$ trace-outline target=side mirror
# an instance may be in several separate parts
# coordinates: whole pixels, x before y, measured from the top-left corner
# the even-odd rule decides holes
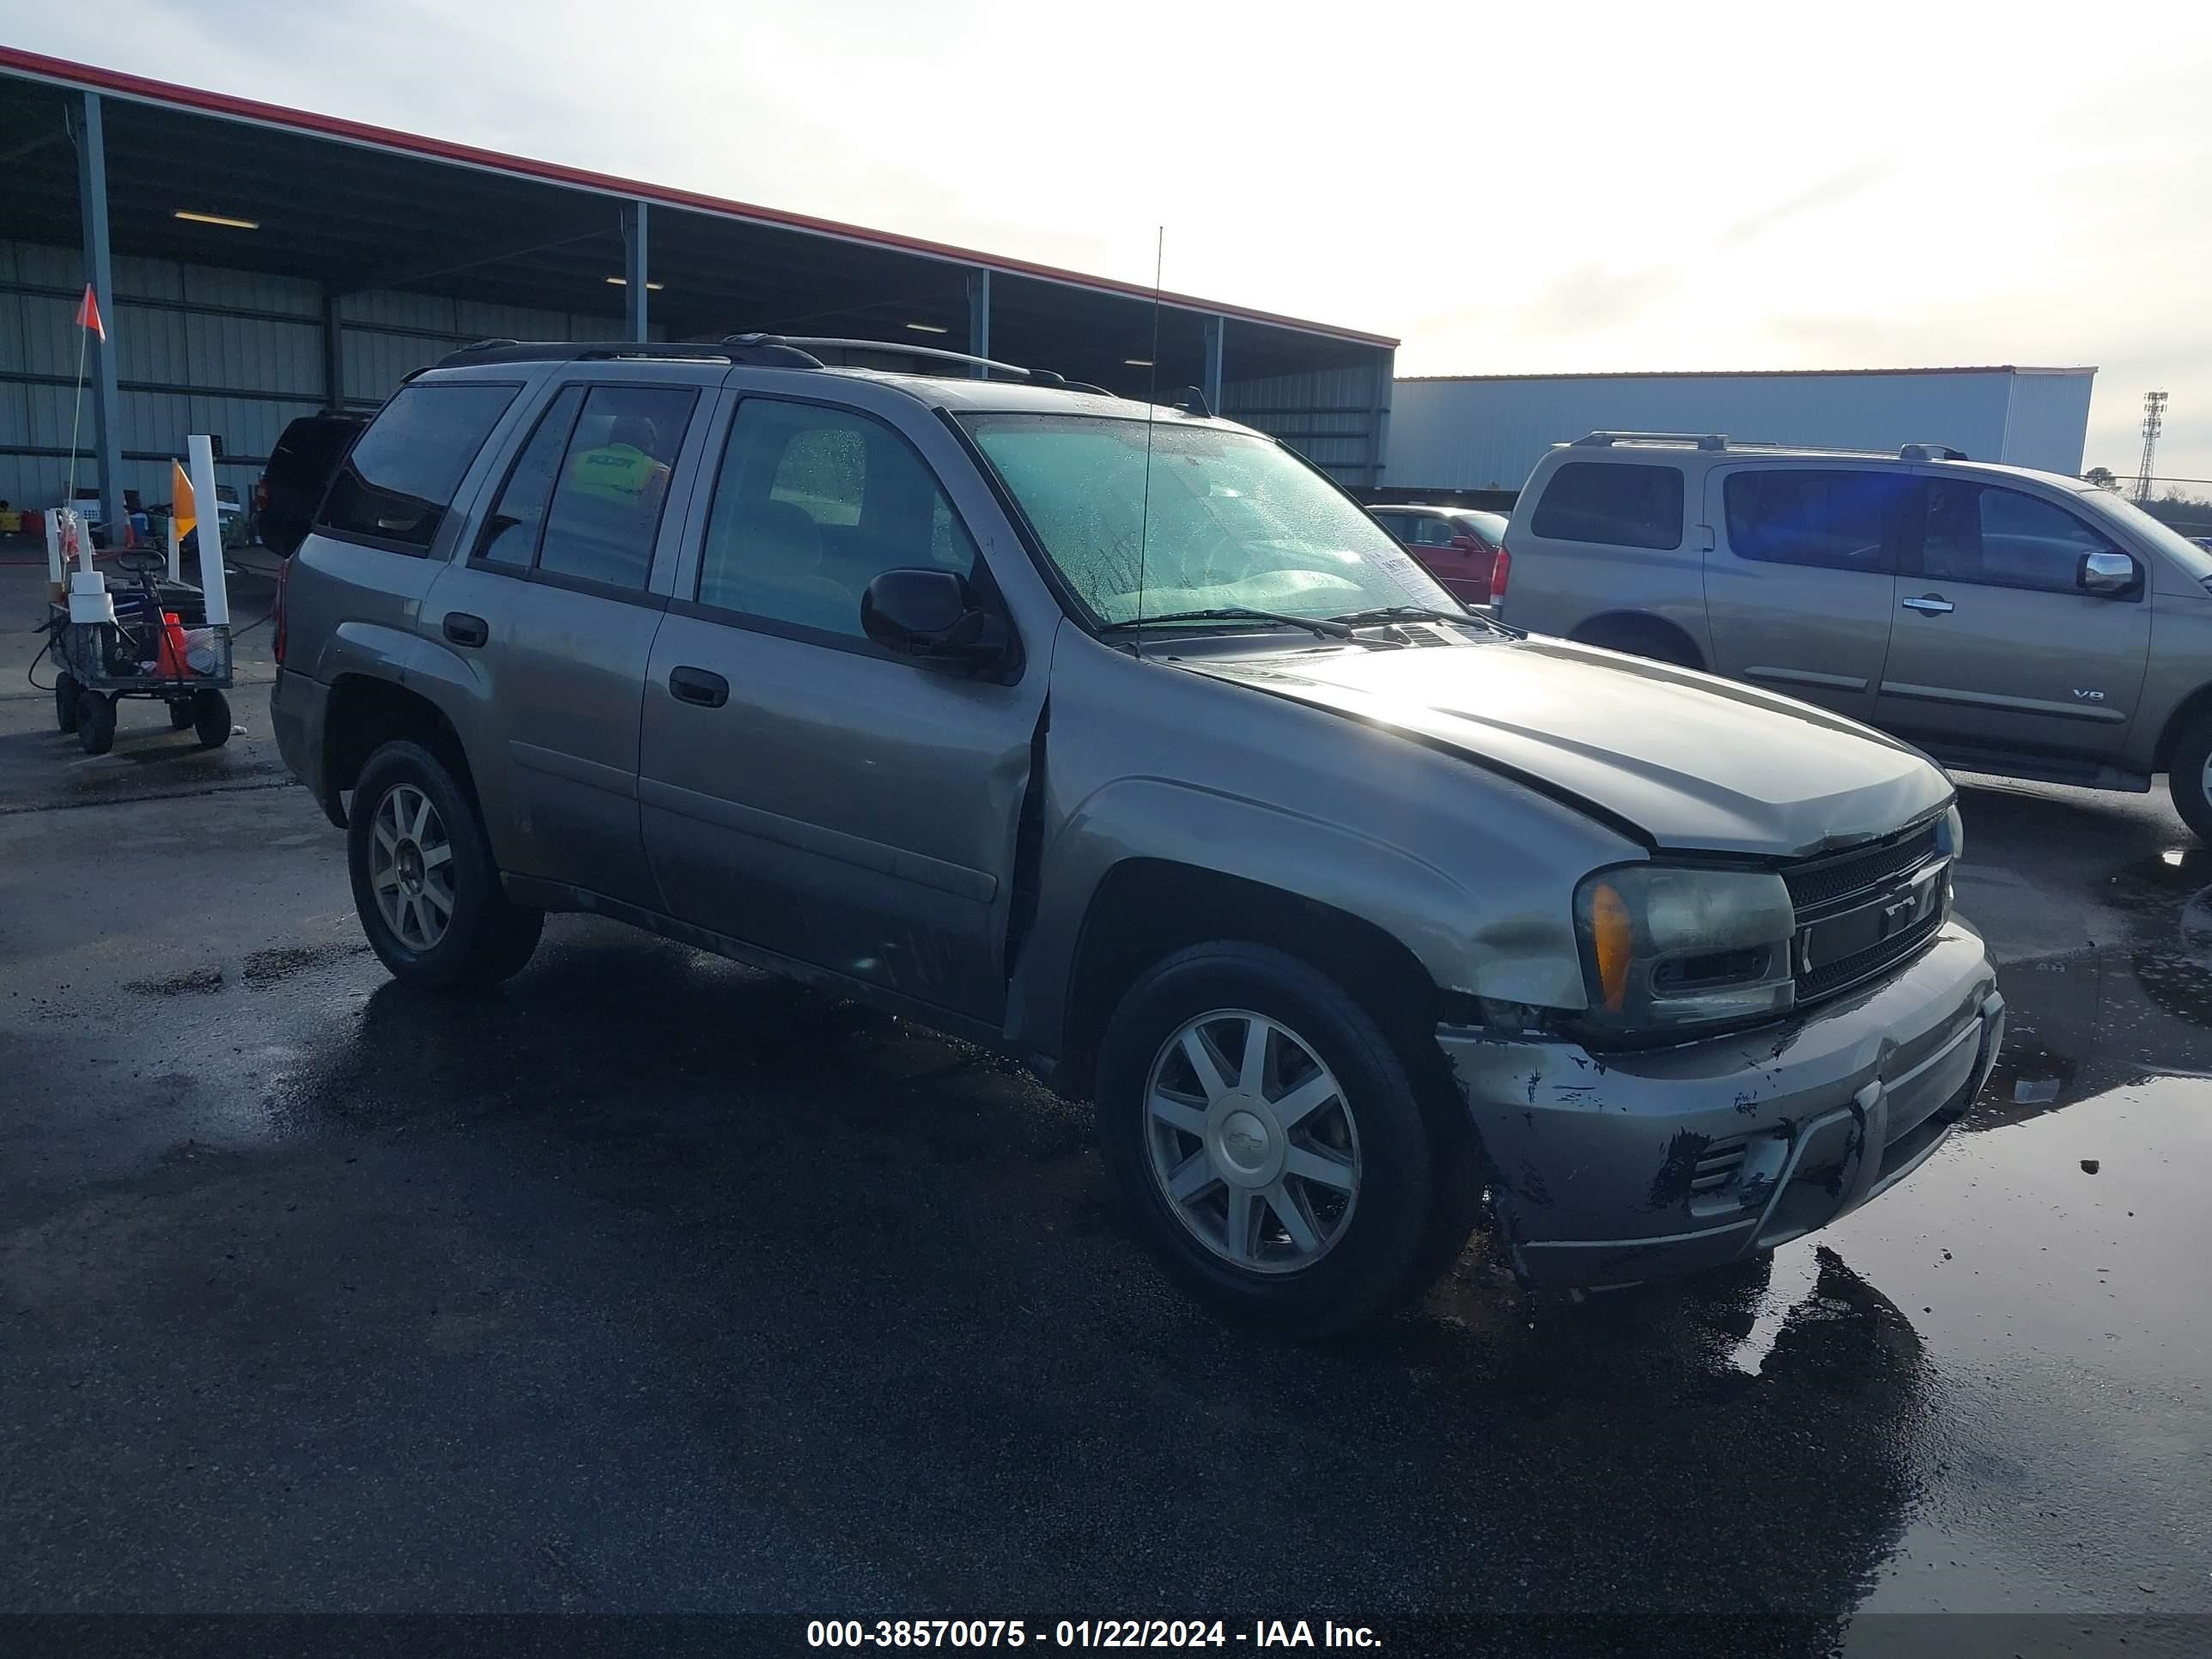
[[[2077,587],[2085,594],[2098,597],[2119,597],[2133,592],[2142,581],[2142,571],[2132,556],[2117,551],[2099,551],[2082,555],[2077,568]]]
[[[1478,538],[1471,534],[1462,533],[1454,537],[1449,544],[1453,550],[1462,553],[1474,554],[1489,551],[1486,544]]]
[[[908,568],[884,571],[870,581],[860,600],[860,623],[866,637],[888,651],[933,667],[970,671],[1002,663],[1007,655],[1009,638],[1004,618],[983,608],[966,580],[954,572],[938,568]]]

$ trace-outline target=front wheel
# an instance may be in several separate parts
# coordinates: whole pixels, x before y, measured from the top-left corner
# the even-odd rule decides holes
[[[64,734],[73,734],[78,730],[80,716],[80,698],[82,694],[80,684],[72,674],[65,670],[60,672],[54,688],[55,708],[58,728]]]
[[[2212,843],[2212,711],[2199,715],[2183,733],[2170,760],[2168,788],[2176,810],[2200,841]]]
[[[356,783],[349,823],[349,866],[358,912],[371,947],[395,977],[430,988],[489,984],[509,977],[527,963],[543,926],[543,912],[513,905],[502,890],[492,851],[472,802],[437,756],[415,742],[392,741],[378,749],[363,766]]]
[[[1101,1053],[1098,1093],[1102,1146],[1146,1237],[1170,1273],[1190,1291],[1230,1316],[1313,1338],[1353,1328],[1417,1291],[1432,1200],[1433,1139],[1403,1062],[1370,1017],[1342,988],[1300,960],[1269,948],[1225,941],[1190,947],[1158,963],[1130,990],[1112,1018]]]

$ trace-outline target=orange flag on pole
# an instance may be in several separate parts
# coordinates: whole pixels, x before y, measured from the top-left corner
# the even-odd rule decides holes
[[[98,335],[106,343],[105,328],[93,287],[88,283],[74,320],[77,325]]]
[[[191,532],[197,523],[196,501],[189,477],[183,465],[173,461],[172,546],[180,545],[185,536]]]

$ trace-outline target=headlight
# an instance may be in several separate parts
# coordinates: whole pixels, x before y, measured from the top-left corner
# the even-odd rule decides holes
[[[1656,1035],[1707,1025],[1749,1023],[1784,1014],[1794,1004],[1791,950],[1796,916],[1784,879],[1773,872],[1635,865],[1597,872],[1581,883],[1576,898],[1577,920],[1589,995],[1589,1020],[1595,1028],[1621,1035]]]
[[[1937,844],[1939,852],[1954,860],[1960,859],[1963,854],[1964,838],[1963,821],[1959,807],[1954,804],[1946,812],[1939,826]]]

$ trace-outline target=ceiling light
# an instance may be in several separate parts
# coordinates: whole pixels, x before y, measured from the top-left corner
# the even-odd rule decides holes
[[[620,276],[609,276],[605,278],[607,284],[627,287],[627,277]],[[665,284],[649,280],[645,285],[649,292],[659,292],[664,290]]]
[[[1123,359],[1125,366],[1152,368],[1153,364],[1152,360],[1131,357]]]
[[[258,222],[235,217],[180,210],[175,211],[173,216],[177,220],[221,227],[248,230],[258,230],[260,227]]]
[[[936,335],[944,335],[949,332],[949,329],[945,326],[917,322],[908,322],[904,326],[910,331]]]

